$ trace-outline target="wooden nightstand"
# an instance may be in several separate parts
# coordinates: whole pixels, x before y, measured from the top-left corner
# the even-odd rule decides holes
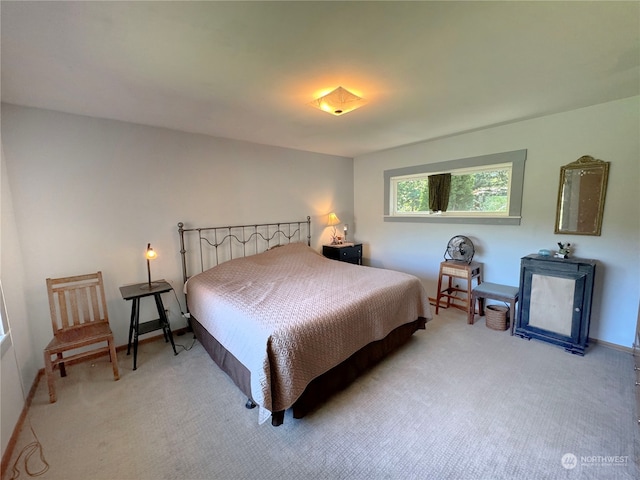
[[[323,256],[328,258],[353,264],[362,265],[362,243],[356,244],[328,245],[323,245]]]

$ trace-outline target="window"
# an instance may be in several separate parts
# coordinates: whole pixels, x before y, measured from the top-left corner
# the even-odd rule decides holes
[[[436,187],[429,189],[429,177],[445,175],[445,172],[393,177],[391,179],[394,195],[391,207],[392,212],[396,214],[423,214],[444,213],[458,215],[490,214],[501,216],[508,216],[509,208],[509,193],[512,170],[511,163],[466,169],[459,169],[450,173],[450,182],[446,209],[438,208],[434,209],[433,204],[430,200],[430,194],[437,196]]]
[[[516,151],[404,168],[385,171],[385,221],[417,221],[449,223],[479,223],[516,225],[520,223],[521,203],[526,150]]]
[[[4,356],[5,353],[11,345],[11,338],[9,334],[9,329],[6,312],[4,300],[4,296],[1,281],[0,283],[0,358]]]

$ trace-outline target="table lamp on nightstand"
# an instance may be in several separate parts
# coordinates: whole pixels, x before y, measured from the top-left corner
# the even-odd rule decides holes
[[[149,242],[147,248],[145,255],[147,261],[148,279],[148,284],[143,284],[140,288],[144,290],[150,290],[154,288],[158,284],[153,284],[151,281],[150,264],[150,260],[157,259],[157,254],[152,248]]]
[[[338,244],[338,241],[336,229],[336,225],[340,224],[340,220],[334,212],[331,212],[328,217],[327,227],[328,226],[334,227],[333,228],[331,245],[335,245]],[[345,232],[346,234],[346,229]]]

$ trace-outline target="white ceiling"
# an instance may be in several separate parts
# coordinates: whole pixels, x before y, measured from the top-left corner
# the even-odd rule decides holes
[[[640,94],[640,2],[127,2],[1,2],[1,94],[3,102],[119,120],[348,157],[489,126],[587,106]],[[308,106],[316,92],[339,85],[362,94],[369,104],[337,118]]]

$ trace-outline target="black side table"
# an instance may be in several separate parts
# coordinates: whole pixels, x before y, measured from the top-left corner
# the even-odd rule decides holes
[[[162,301],[161,294],[168,292],[173,290],[171,285],[163,279],[152,283],[150,289],[148,283],[143,283],[123,286],[119,287],[124,300],[133,300],[132,305],[127,352],[129,356],[133,338],[133,348],[134,352],[133,361],[133,370],[137,369],[137,359],[138,337],[149,332],[162,329],[166,343],[170,340],[175,356],[177,353],[169,323]],[[140,299],[152,295],[154,296],[159,318],[141,323],[139,321],[140,303]]]
[[[323,245],[323,256],[332,259],[353,264],[362,265],[362,243],[353,244],[349,243],[350,244],[327,245]]]

